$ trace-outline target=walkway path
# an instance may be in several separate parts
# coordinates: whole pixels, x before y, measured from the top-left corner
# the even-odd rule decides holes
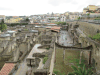
[[[52,75],[54,66],[55,56],[55,43],[54,46],[54,50],[52,54],[51,62],[50,67],[50,71],[49,69],[50,74],[48,75]]]
[[[15,71],[13,75],[26,75],[27,70],[31,70],[31,67],[27,66],[26,59],[28,56],[28,54],[20,64],[18,67],[18,70],[16,72]],[[41,53],[45,51],[44,49],[38,49],[36,48],[42,45],[40,44],[36,44],[33,48],[33,50],[32,48],[33,53]]]

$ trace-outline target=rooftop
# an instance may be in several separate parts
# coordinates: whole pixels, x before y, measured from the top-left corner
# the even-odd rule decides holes
[[[30,30],[30,32],[38,32],[38,30]]]
[[[0,75],[8,75],[14,67],[16,65],[13,63],[5,63],[3,67],[0,72]]]
[[[8,34],[1,34],[0,37],[10,37],[12,35]]]
[[[11,33],[15,33],[16,31],[9,30],[6,32]]]
[[[59,27],[55,26],[51,28],[51,30],[58,29],[59,31],[61,27]]]

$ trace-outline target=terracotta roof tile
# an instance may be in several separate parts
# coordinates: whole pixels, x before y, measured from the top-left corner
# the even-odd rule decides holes
[[[0,72],[0,75],[8,75],[13,68],[14,68],[15,64],[13,63],[5,63],[3,67]]]
[[[61,27],[60,27],[55,26],[51,28],[51,30],[54,29],[56,29],[60,30]]]

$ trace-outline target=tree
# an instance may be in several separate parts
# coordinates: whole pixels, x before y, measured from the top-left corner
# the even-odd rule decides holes
[[[89,15],[90,17],[90,12],[89,14],[88,12],[87,17],[90,18]]]
[[[49,18],[49,20],[54,20],[54,18]]]
[[[82,18],[78,17],[78,21],[79,20]]]
[[[7,25],[4,23],[4,19],[3,18],[0,24],[0,27],[1,31],[2,31],[7,29]]]
[[[55,24],[60,25],[66,25],[66,22],[58,22]]]
[[[26,21],[29,21],[28,17],[27,19],[26,17]]]

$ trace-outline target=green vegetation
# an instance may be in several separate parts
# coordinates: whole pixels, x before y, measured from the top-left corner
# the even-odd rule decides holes
[[[54,71],[53,72],[57,75],[65,75],[65,73],[61,73],[61,71],[54,69]]]
[[[85,63],[85,60],[83,58],[82,56],[81,63],[80,65],[79,62],[80,60],[79,59],[75,59],[71,60],[71,63],[75,63],[75,66],[72,65],[71,67],[74,71],[73,72],[69,72],[68,75],[89,75],[93,74],[92,67],[90,68],[84,66],[87,66],[83,63]],[[67,58],[71,59],[71,57],[69,57]]]
[[[12,23],[8,26],[12,26],[21,25],[28,25],[28,23]]]
[[[89,37],[93,39],[94,40],[100,41],[100,33],[97,33],[97,34],[93,36],[93,37],[89,35]]]
[[[49,20],[54,20],[54,18],[49,18]]]
[[[48,50],[51,48],[46,48]]]
[[[43,59],[43,63],[44,65],[47,60],[48,58],[46,55]]]
[[[25,31],[28,31],[28,29],[25,29]]]
[[[91,14],[89,13],[86,15],[89,16]]]
[[[96,18],[93,20],[100,20],[100,18]]]
[[[80,65],[79,62],[80,60],[79,59],[75,59],[75,58],[69,61],[71,61],[71,63],[75,63],[76,64],[71,66],[71,67],[74,71],[73,72],[69,72],[68,75],[89,75],[93,74],[92,70],[92,66],[91,68],[85,67],[87,65],[83,64],[85,63],[85,60],[83,58],[82,56],[81,63]],[[73,57],[69,56],[68,59],[70,59]]]
[[[82,18],[78,17],[78,21],[79,20]]]
[[[96,13],[92,11],[91,11],[91,13]]]
[[[79,51],[72,51],[66,50],[65,55],[65,59],[63,63],[63,49],[56,49],[56,62],[54,67],[54,71],[55,69],[59,71],[60,71],[61,74],[65,73],[65,75],[69,74],[68,73],[68,72],[72,72],[74,70],[69,66],[73,64],[75,64],[73,63],[75,62],[71,63],[68,61],[75,59],[73,58],[79,59]]]
[[[2,31],[7,29],[7,25],[5,24],[0,24],[0,30]]]
[[[66,24],[69,25],[69,23]]]
[[[75,66],[70,66],[73,68],[74,72],[67,74],[70,75],[92,75],[93,74],[92,69],[93,68],[88,68],[87,70],[84,63],[82,67],[79,66],[77,69]]]
[[[27,19],[26,17],[25,21],[29,21],[28,17]]]
[[[3,22],[5,21],[3,19],[2,22],[0,24],[0,30],[3,31],[7,29],[7,25]]]
[[[66,25],[66,22],[56,22],[57,25]]]
[[[44,24],[42,25],[46,25],[48,24]]]
[[[88,37],[92,38],[91,34],[90,36],[89,34]]]

